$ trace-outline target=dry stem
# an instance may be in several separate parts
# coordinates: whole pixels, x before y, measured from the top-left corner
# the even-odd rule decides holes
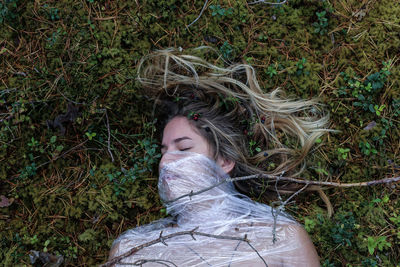
[[[181,196],[177,198],[170,201],[165,201],[166,204],[174,202],[185,197],[191,197],[200,194],[227,182],[232,182],[244,180],[255,179],[269,179],[272,181],[283,181],[301,184],[305,184],[306,186],[313,185],[331,187],[339,187],[343,188],[356,187],[360,187],[369,186],[387,183],[392,183],[400,181],[400,176],[395,177],[391,177],[378,180],[374,180],[365,182],[351,183],[330,182],[322,181],[314,181],[297,178],[272,175],[264,174],[257,174],[253,175],[232,178],[228,178],[212,186],[203,189],[196,192],[191,191],[190,193]]]
[[[239,237],[228,236],[218,235],[209,234],[201,232],[197,232],[198,226],[192,230],[188,231],[184,231],[178,232],[164,236],[162,236],[162,230],[160,233],[159,238],[140,245],[135,247],[131,249],[127,252],[119,256],[114,258],[103,264],[99,267],[106,267],[111,266],[118,263],[122,260],[132,255],[138,251],[144,248],[158,243],[162,243],[167,246],[169,245],[164,241],[178,236],[186,235],[190,235],[196,241],[194,235],[202,236],[219,239],[225,239],[243,241],[247,243],[257,254],[261,259],[264,262],[265,266],[269,266],[254,247],[250,244],[250,240],[248,239],[246,234],[243,238]],[[150,261],[154,261],[153,259]]]

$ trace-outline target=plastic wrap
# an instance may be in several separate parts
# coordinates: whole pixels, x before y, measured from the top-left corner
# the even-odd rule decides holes
[[[117,266],[123,265],[162,266],[319,266],[315,261],[316,256],[315,251],[304,248],[310,245],[310,240],[301,226],[287,215],[281,212],[278,216],[271,207],[254,201],[236,191],[232,182],[226,182],[202,193],[184,197],[171,203],[170,201],[184,195],[194,193],[217,184],[229,177],[214,161],[200,154],[183,152],[172,152],[170,156],[175,158],[161,168],[158,186],[160,196],[166,207],[168,212],[172,217],[159,220],[147,225],[141,226],[127,231],[115,240],[112,248],[110,258],[116,257],[137,246],[159,238],[161,230],[163,236],[196,228],[196,232],[229,237],[247,238],[249,242],[205,236],[194,235],[195,240],[189,235],[182,235],[165,240],[165,244],[160,242],[140,250],[128,257],[121,260]]]

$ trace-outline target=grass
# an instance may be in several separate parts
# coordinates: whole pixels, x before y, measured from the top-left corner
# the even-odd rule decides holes
[[[151,116],[152,105],[144,96],[135,79],[138,60],[152,50],[174,46],[188,49],[204,45],[211,45],[227,60],[234,62],[248,61],[256,68],[262,88],[267,91],[280,86],[290,95],[305,98],[318,97],[331,117],[331,128],[339,131],[319,139],[319,146],[307,159],[307,170],[301,175],[307,179],[358,182],[399,175],[400,169],[400,88],[400,81],[398,20],[400,9],[395,0],[373,1],[313,1],[294,0],[279,6],[247,5],[239,1],[210,2],[209,8],[190,29],[185,28],[198,16],[204,3],[172,0],[160,1],[150,0],[143,4],[138,1],[79,1],[69,0],[40,2],[7,0],[0,5],[0,195],[11,201],[0,208],[0,261],[7,266],[30,265],[28,254],[32,250],[64,255],[66,266],[92,266],[106,261],[111,242],[124,230],[144,224],[166,215],[157,195],[157,165],[160,155],[158,134]],[[324,202],[317,194],[302,194],[287,208],[307,229],[318,251],[323,266],[396,266],[400,263],[399,200],[399,185],[391,184],[377,187],[324,190],[336,212],[329,218]],[[253,154],[259,150],[259,144],[251,143],[248,147]],[[266,196],[251,196],[267,203]],[[230,99],[222,101],[228,108]],[[53,127],[49,127],[47,121],[53,122]],[[210,54],[204,57],[214,60]]]

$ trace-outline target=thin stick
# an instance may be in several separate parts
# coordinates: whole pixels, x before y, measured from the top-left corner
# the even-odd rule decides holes
[[[307,184],[299,190],[292,194],[288,199],[284,201],[281,205],[284,206],[294,197],[296,196],[308,187],[308,184]]]
[[[255,1],[247,4],[249,4],[249,5],[261,3],[265,4],[274,5],[282,5],[286,3],[288,1],[286,0],[282,1],[284,2],[276,2],[278,3],[274,2],[276,3],[272,2],[265,2],[265,0],[257,0],[259,1]]]
[[[114,159],[113,155],[111,151],[110,144],[110,135],[111,137],[110,131],[109,120],[107,112],[107,109],[105,109],[106,123],[107,128],[108,132],[108,137],[107,146],[108,144],[107,148],[112,160],[113,163],[114,161]]]
[[[120,262],[117,264],[122,265],[127,265],[132,266],[130,265],[137,266],[141,266],[146,263],[149,262],[155,262],[159,264],[161,264],[169,267],[169,265],[163,262],[166,262],[171,264],[175,267],[179,267],[177,265],[170,261],[158,259],[142,259],[138,260],[133,263],[124,263]]]
[[[276,209],[273,207],[271,207],[271,212],[274,219],[274,222],[272,231],[273,241],[273,245],[277,241],[276,234],[277,219],[280,213],[285,210],[285,205],[294,197],[304,190],[305,190],[308,185],[307,183],[306,185],[299,190],[292,194],[288,199],[283,202],[282,201],[281,197],[279,196],[280,202],[281,203]],[[279,190],[278,192],[277,187],[276,189],[278,193],[279,194]],[[278,180],[279,179],[275,180],[278,181]],[[273,211],[277,210],[276,211],[276,212]]]
[[[197,232],[195,231],[199,228],[197,227],[192,230],[188,231],[183,231],[174,233],[164,236],[162,236],[162,231],[160,232],[160,236],[156,239],[146,243],[140,245],[133,248],[119,256],[114,258],[107,262],[99,266],[102,267],[107,267],[113,265],[117,263],[121,260],[129,256],[146,247],[148,247],[158,243],[162,243],[167,246],[166,242],[164,241],[178,236],[186,235],[190,235],[195,241],[194,235],[204,236],[207,237],[219,239],[225,239],[243,241],[248,243],[251,241],[247,239],[247,235],[245,235],[242,239],[241,237],[237,237],[218,235],[209,234],[201,232]],[[257,254],[259,255],[258,251]]]
[[[67,151],[53,159],[41,164],[40,165],[36,167],[38,169],[43,166],[56,160],[64,156],[73,150],[74,150],[79,147],[86,143],[89,140],[85,140],[85,141],[73,147]]]
[[[231,182],[244,180],[255,179],[267,179],[283,181],[291,182],[300,184],[311,185],[315,185],[333,187],[347,188],[354,187],[362,187],[375,185],[388,183],[392,183],[400,181],[400,176],[395,177],[391,177],[378,180],[374,180],[365,182],[353,183],[328,182],[322,181],[314,181],[296,178],[290,177],[286,177],[264,174],[257,174],[253,175],[245,176],[242,177],[228,178],[214,185],[196,192],[191,191],[190,193],[181,196],[177,198],[170,201],[165,201],[164,203],[168,204],[176,201],[185,197],[191,197],[202,193],[212,189],[218,186],[227,182]]]
[[[188,28],[196,22],[197,22],[197,21],[202,15],[205,9],[208,2],[208,0],[206,0],[200,13],[198,17],[191,23],[186,27]]]

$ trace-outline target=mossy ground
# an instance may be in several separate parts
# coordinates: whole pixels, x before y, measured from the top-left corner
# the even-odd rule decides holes
[[[160,153],[151,115],[152,106],[143,95],[135,80],[138,60],[152,50],[174,46],[188,49],[204,45],[215,47],[228,61],[247,61],[256,67],[261,85],[267,91],[281,86],[290,94],[304,98],[319,97],[331,115],[332,127],[340,132],[328,134],[321,142],[321,146],[310,155],[304,177],[309,179],[355,182],[398,176],[400,169],[400,91],[399,87],[400,7],[396,0],[368,1],[311,1],[293,0],[281,6],[259,4],[249,5],[242,1],[211,1],[201,18],[190,27],[186,28],[198,15],[204,3],[200,1],[106,1],[91,0],[33,1],[7,0],[0,3],[0,193],[13,204],[0,206],[0,261],[6,266],[29,266],[29,250],[35,250],[64,255],[67,266],[92,266],[106,261],[111,242],[123,231],[164,216],[157,192],[157,162]],[[315,244],[324,266],[400,266],[400,219],[399,184],[387,184],[368,188],[330,189],[325,191],[333,205],[335,214],[329,219],[324,203],[317,194],[307,192],[286,208],[305,225]],[[57,116],[65,129],[65,135],[60,134],[62,127],[48,128],[47,121],[55,122]],[[68,102],[79,108],[78,114],[67,113]]]

